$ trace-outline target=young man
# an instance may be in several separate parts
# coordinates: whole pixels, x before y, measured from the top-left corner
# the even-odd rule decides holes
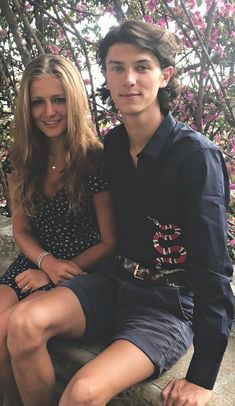
[[[103,272],[76,276],[60,287],[18,307],[11,318],[8,337],[8,343],[15,379],[25,406],[47,405],[51,403],[55,381],[53,368],[46,347],[47,340],[52,336],[59,335],[88,339],[105,335],[110,335],[110,344],[102,353],[76,373],[68,385],[60,401],[60,406],[72,406],[76,405],[103,406],[113,397],[124,389],[151,376],[157,376],[176,362],[192,343],[194,331],[194,354],[185,379],[176,379],[170,382],[162,393],[165,406],[206,405],[211,397],[211,392],[225,350],[233,316],[233,297],[230,285],[232,270],[226,247],[226,206],[228,198],[228,178],[221,153],[207,138],[175,120],[170,113],[178,96],[178,85],[175,75],[175,55],[178,43],[173,35],[142,23],[126,22],[108,33],[99,46],[98,55],[113,101],[123,117],[124,124],[111,131],[106,138],[105,151],[106,169],[115,203],[120,234],[119,256],[112,262],[103,265]]]

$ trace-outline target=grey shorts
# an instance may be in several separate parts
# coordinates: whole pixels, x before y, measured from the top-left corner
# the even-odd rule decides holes
[[[155,366],[155,376],[159,376],[163,371],[169,369],[186,351],[192,343],[193,335],[191,319],[192,311],[192,294],[188,292],[181,292],[179,288],[160,286],[143,285],[143,282],[126,275],[126,271],[111,263],[109,272],[97,273],[77,276],[62,284],[72,290],[79,299],[86,317],[86,331],[83,339],[91,342],[106,338],[108,343],[120,339],[125,339],[137,346],[148,356]]]

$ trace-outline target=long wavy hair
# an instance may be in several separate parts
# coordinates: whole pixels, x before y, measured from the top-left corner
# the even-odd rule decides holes
[[[71,210],[78,207],[84,191],[84,186],[88,173],[99,174],[102,154],[102,146],[95,133],[90,122],[88,102],[83,82],[77,69],[70,61],[59,55],[40,55],[28,64],[23,74],[17,98],[15,113],[14,138],[10,156],[13,170],[12,171],[15,186],[14,197],[18,205],[22,206],[27,215],[35,215],[35,203],[40,200],[47,171],[49,151],[49,145],[47,137],[36,127],[32,118],[30,102],[30,86],[33,80],[48,75],[59,79],[65,92],[67,111],[67,131],[65,139],[65,167],[63,171],[61,180],[67,191]]]
[[[99,44],[97,51],[97,60],[101,68],[105,73],[106,69],[106,58],[110,47],[118,43],[128,43],[152,53],[158,60],[162,69],[171,66],[175,67],[175,58],[180,44],[178,37],[174,34],[164,30],[156,26],[139,21],[126,21],[119,26],[112,28]],[[159,101],[161,111],[164,113],[175,108],[179,101],[180,89],[178,78],[178,73],[176,67],[173,75],[165,88],[160,88],[157,96]],[[99,90],[102,101],[107,101],[110,105],[114,106],[112,102],[110,93],[106,86],[106,82]]]

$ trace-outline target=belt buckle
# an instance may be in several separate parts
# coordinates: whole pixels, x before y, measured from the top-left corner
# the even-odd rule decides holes
[[[141,269],[139,269],[139,264],[137,264],[134,271],[133,276],[138,279],[143,280],[145,279],[139,275],[141,275]]]

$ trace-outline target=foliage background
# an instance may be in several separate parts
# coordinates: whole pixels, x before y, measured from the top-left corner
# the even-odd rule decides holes
[[[235,119],[234,100],[235,74],[234,69],[235,55],[234,51],[235,39],[235,6],[228,0],[140,0],[134,1],[117,0],[113,1],[37,0],[1,0],[0,11],[0,143],[1,149],[0,162],[4,159],[7,148],[11,140],[15,99],[21,74],[29,61],[41,53],[60,53],[73,61],[82,75],[90,102],[90,110],[98,133],[101,137],[119,119],[110,110],[110,106],[103,106],[98,96],[98,88],[101,84],[99,70],[95,61],[96,44],[108,30],[110,24],[117,24],[126,19],[136,19],[159,25],[177,33],[183,45],[177,59],[182,79],[182,90],[180,103],[174,112],[176,118],[187,123],[204,134],[221,147],[228,165],[232,195],[230,210],[228,214],[229,234],[229,247],[231,255],[235,258],[235,223],[234,219],[235,201],[235,144],[234,135]],[[3,173],[0,167],[0,209],[7,214],[7,189]]]

